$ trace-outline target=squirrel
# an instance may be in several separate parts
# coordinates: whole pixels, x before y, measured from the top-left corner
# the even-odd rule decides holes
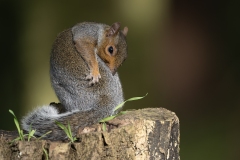
[[[121,66],[124,61],[127,57],[127,48],[126,37],[129,29],[125,26],[123,30],[120,30],[120,23],[117,22],[112,24],[111,26],[104,24],[92,22],[83,22],[75,25],[59,34],[53,44],[50,59],[50,77],[52,86],[61,104],[62,109],[60,110],[58,106],[53,104],[47,105],[37,108],[22,119],[21,124],[24,131],[29,131],[30,128],[36,130],[35,135],[39,136],[43,135],[49,131],[53,131],[51,133],[46,135],[43,139],[56,140],[65,140],[67,137],[63,130],[59,126],[55,125],[57,121],[65,125],[70,124],[73,134],[76,135],[78,129],[97,123],[100,120],[114,113],[114,108],[119,104],[124,101],[122,87],[117,71],[118,67]]]

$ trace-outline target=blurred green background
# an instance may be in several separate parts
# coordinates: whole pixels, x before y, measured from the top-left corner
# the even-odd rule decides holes
[[[126,99],[127,98],[149,94],[144,100],[126,103],[124,109],[151,107],[164,107],[175,112],[179,116],[181,128],[180,151],[182,160],[233,160],[240,159],[239,145],[240,121],[239,115],[240,111],[240,47],[239,43],[240,31],[240,6],[239,1],[223,1],[213,2],[205,0],[200,1],[180,0],[150,0],[142,1],[136,0],[104,1],[54,1],[16,1],[0,0],[1,48],[0,78],[1,82],[0,98],[1,102],[0,121],[0,129],[10,130],[15,129],[13,119],[7,110],[12,109],[19,118],[35,107],[40,105],[58,101],[51,87],[49,77],[49,59],[51,46],[57,34],[81,21],[94,21],[109,24],[120,21],[123,27],[128,25],[129,31],[127,38],[129,57],[119,71]]]

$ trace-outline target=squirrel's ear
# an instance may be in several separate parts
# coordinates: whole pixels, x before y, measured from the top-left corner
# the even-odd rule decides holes
[[[128,27],[124,27],[123,31],[121,32],[125,35],[123,36],[127,36],[128,31]]]
[[[107,37],[110,36],[112,36],[118,33],[120,28],[120,24],[121,23],[117,22],[113,24],[112,24],[111,28],[107,31]]]

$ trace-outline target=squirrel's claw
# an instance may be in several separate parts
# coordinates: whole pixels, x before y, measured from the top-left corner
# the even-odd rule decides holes
[[[99,80],[101,77],[101,75],[99,73],[95,75],[94,76],[91,72],[86,78],[86,80],[90,80],[89,85],[93,85],[99,82]]]

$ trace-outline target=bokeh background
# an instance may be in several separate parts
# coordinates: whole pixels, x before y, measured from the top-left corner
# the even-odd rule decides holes
[[[239,1],[219,1],[215,2],[204,0],[199,1],[181,0],[150,0],[92,1],[59,1],[55,0],[49,1],[45,0],[39,1],[22,1],[0,0],[1,53],[0,74],[0,99],[1,103],[0,118],[0,129],[11,130],[15,129],[13,119],[7,110],[12,109],[16,114],[20,118],[36,106],[58,101],[51,87],[49,77],[49,59],[51,46],[57,34],[81,21],[93,21],[111,24],[116,21],[121,22],[122,27],[128,26],[129,30],[127,38],[129,55],[127,60],[119,70],[126,98],[141,96],[149,93],[145,99],[127,103],[123,109],[135,109],[149,107],[164,107],[175,112],[179,116],[181,128],[180,151],[182,160],[233,160],[240,159],[240,137],[240,106],[240,47],[239,43],[240,31],[240,6]]]

